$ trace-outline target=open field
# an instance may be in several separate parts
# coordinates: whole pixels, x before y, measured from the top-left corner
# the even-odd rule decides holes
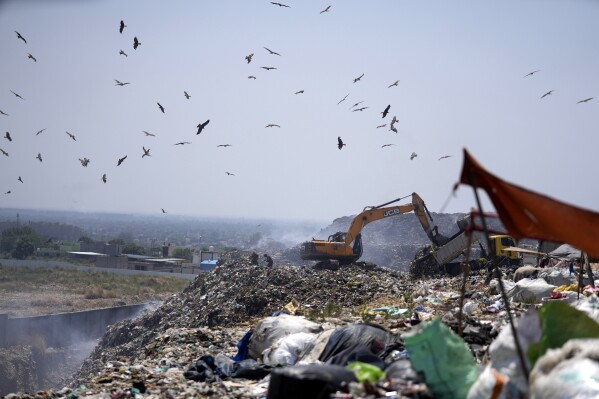
[[[13,267],[1,266],[0,271],[0,313],[7,313],[12,317],[41,315],[45,314],[76,311],[114,306],[140,303],[163,300],[173,294],[179,292],[187,286],[190,282],[172,277],[133,275],[119,275],[101,271],[86,271],[58,268],[47,268]]]

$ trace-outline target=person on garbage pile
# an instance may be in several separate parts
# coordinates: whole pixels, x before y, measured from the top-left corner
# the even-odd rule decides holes
[[[264,254],[264,259],[267,265],[267,267],[272,267],[273,265],[273,261],[271,257],[267,254]]]
[[[250,263],[253,265],[258,265],[259,263],[259,257],[257,253],[256,252],[252,252],[252,254],[250,256]]]

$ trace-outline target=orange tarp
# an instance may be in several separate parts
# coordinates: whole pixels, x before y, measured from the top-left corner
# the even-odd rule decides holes
[[[464,149],[464,163],[460,179],[461,183],[484,189],[490,198],[503,224],[511,236],[518,240],[522,238],[530,238],[567,243],[580,249],[595,257],[599,257],[599,213],[587,210],[564,203],[507,182],[488,172]]]

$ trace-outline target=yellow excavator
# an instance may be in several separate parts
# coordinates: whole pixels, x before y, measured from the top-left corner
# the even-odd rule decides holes
[[[361,256],[363,250],[362,246],[361,231],[367,223],[410,212],[414,212],[431,242],[436,246],[442,246],[448,239],[437,232],[437,226],[431,226],[432,217],[421,197],[417,193],[412,193],[412,202],[404,205],[387,206],[405,198],[399,198],[377,206],[365,207],[363,211],[354,218],[347,232],[338,232],[329,236],[327,240],[321,240],[315,239],[302,243],[300,247],[300,255],[302,259],[329,262],[334,260],[342,264],[348,264],[357,261]]]

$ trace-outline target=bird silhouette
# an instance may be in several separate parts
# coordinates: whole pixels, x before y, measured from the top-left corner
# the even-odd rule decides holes
[[[173,145],[182,145],[191,144],[191,142],[179,142],[175,144]]]
[[[37,62],[37,60],[32,54],[28,53],[28,58],[34,60],[32,61]]]
[[[17,97],[23,100],[25,100],[22,96],[17,93],[13,92],[15,91],[10,90],[9,91]]]
[[[275,55],[281,56],[282,55],[278,53],[274,51],[273,51],[266,47],[262,47],[267,50],[270,54]]]
[[[304,93],[304,90],[301,90],[294,93],[297,94],[295,95],[300,94]]]
[[[340,136],[338,138],[338,145],[337,145],[339,150],[340,150],[346,145],[342,140]]]
[[[189,99],[191,96],[185,91],[184,92],[184,96],[187,98],[185,99]]]
[[[155,134],[145,131],[141,131],[147,136],[150,136],[155,137]]]
[[[150,149],[148,148],[147,150],[143,145],[142,147],[144,154],[143,153],[142,158],[146,156],[151,156],[150,153]]]
[[[127,57],[129,56],[121,49],[119,52],[119,55],[123,55]]]
[[[351,109],[355,107],[364,102],[365,101],[361,101],[356,103],[355,104],[348,108],[349,109]]]
[[[398,120],[396,116],[394,115],[391,122],[391,125],[393,125],[398,122]]]
[[[290,8],[290,6],[276,2],[271,2],[271,4],[276,5],[282,7]]]
[[[4,150],[0,148],[0,152],[4,155],[8,157],[9,156],[8,152],[7,152]]]
[[[133,46],[134,50],[136,50],[138,46],[142,45],[140,44],[142,43],[138,41],[137,37],[134,37],[134,42]]]
[[[382,113],[383,117],[382,115],[382,118],[385,118],[387,115],[389,111],[390,107],[390,105],[388,105],[384,110]]]
[[[369,107],[360,107],[362,108],[357,108],[352,111],[352,112],[361,111],[362,111],[368,108]]]
[[[7,116],[8,116],[10,115],[6,113],[1,110],[0,109],[0,114]]]
[[[281,127],[277,124],[270,124],[266,125],[266,128],[275,127],[279,127],[279,128]]]
[[[542,99],[547,96],[552,94],[554,91],[555,90],[551,90],[541,96],[540,99]]]
[[[383,144],[381,148],[387,147],[389,146],[393,146],[396,144]]]
[[[345,101],[345,99],[349,96],[349,92],[344,98],[337,103],[338,106],[341,102]]]
[[[589,97],[591,98],[587,98],[583,100],[578,101],[577,104],[584,103],[585,103],[592,100],[595,97]]]
[[[390,88],[394,86],[398,86],[398,85],[400,81],[398,80],[388,86],[388,88]]]
[[[161,210],[163,214],[167,213],[162,207]]]
[[[524,77],[530,76],[538,72],[540,72],[540,70],[537,70],[533,71],[523,76]]]
[[[227,171],[225,173],[229,176],[234,176],[236,175]]]
[[[412,152],[411,156],[410,154],[410,160],[413,160],[416,156],[417,158],[417,154],[415,152]]]
[[[355,83],[361,80],[361,79],[364,75],[364,73],[358,77],[354,79],[353,83]]]
[[[261,67],[262,69],[269,70],[275,70],[278,68],[274,67]]]
[[[41,153],[38,153],[37,157],[36,158],[41,162],[42,162],[42,158]]]
[[[84,157],[83,159],[79,158],[79,160],[81,164],[83,167],[87,167],[90,161],[88,158]]]
[[[17,35],[17,37],[23,41],[25,42],[23,43],[27,43],[26,39],[17,31],[16,30],[14,31]]]
[[[199,135],[208,124],[209,124],[210,120],[208,119],[203,123],[199,123],[197,126],[198,130],[196,134],[197,135]]]
[[[121,20],[120,23],[119,31],[122,35],[124,29],[127,25],[126,26],[123,20]]]
[[[392,125],[390,127],[390,131],[394,131],[392,132],[398,133],[398,131],[396,127]]]
[[[123,86],[126,85],[130,84],[130,82],[122,82],[116,79],[115,80],[116,84],[115,85]]]
[[[18,178],[18,180],[19,182],[24,183],[20,175]]]
[[[386,124],[381,124],[383,125],[379,125],[375,128],[379,129],[378,128],[386,127]]]
[[[106,174],[103,174],[102,179],[103,183],[106,183],[107,182],[107,178]]]
[[[40,130],[36,133],[36,136],[40,134],[46,130],[46,128],[44,128]]]
[[[252,75],[251,75],[247,77],[249,78],[247,79],[254,79],[255,81],[256,77]]]
[[[233,145],[230,144],[219,144],[221,145],[217,145],[217,147],[228,147]]]
[[[443,156],[439,158],[438,159],[438,160],[442,160],[443,159],[453,157],[450,155],[446,155],[444,156]]]
[[[4,138],[8,139],[11,143],[12,142],[12,138],[9,132],[7,131],[5,134]]]
[[[324,10],[320,11],[320,14],[327,12],[329,12],[329,11],[331,7],[331,5],[327,6]]]
[[[165,108],[159,103],[157,103],[159,107],[159,108],[163,114],[164,112],[165,114]]]
[[[11,194],[11,191],[10,190],[5,193],[6,194]]]
[[[74,135],[67,131],[66,130],[66,134],[73,140],[76,141],[76,139]]]
[[[248,64],[250,63],[254,54],[255,53],[250,53],[252,54],[247,55],[245,58]]]
[[[126,155],[123,157],[118,159],[117,166],[120,166],[124,161],[127,157],[127,155]]]

